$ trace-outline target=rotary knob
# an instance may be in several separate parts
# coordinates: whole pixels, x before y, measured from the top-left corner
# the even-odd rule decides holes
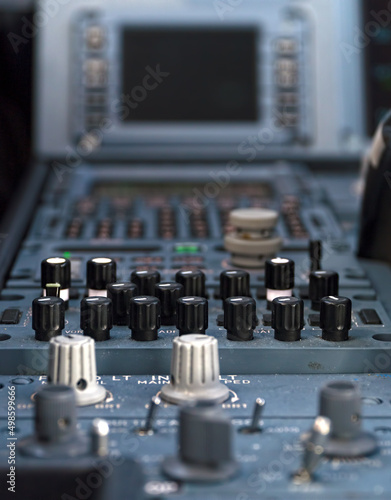
[[[68,457],[73,459],[77,456],[86,454],[89,450],[87,437],[77,429],[76,401],[74,390],[70,387],[62,385],[48,385],[38,391],[35,397],[35,434],[26,438],[19,442],[20,450],[23,455],[44,459],[54,458],[61,459]]]
[[[184,335],[194,333],[205,334],[205,332],[208,327],[208,302],[205,298],[197,296],[185,296],[187,297],[182,297],[177,300],[177,327],[179,331],[179,335]]]
[[[320,311],[320,302],[323,297],[330,296],[338,296],[339,288],[339,276],[337,272],[331,271],[321,271],[315,271],[310,273],[309,284],[309,297],[311,301],[311,307],[313,310]]]
[[[153,296],[155,292],[155,285],[160,282],[160,273],[155,270],[136,270],[131,273],[131,280],[137,287],[139,295],[146,296]]]
[[[342,380],[330,382],[323,387],[320,394],[319,414],[330,419],[331,423],[331,435],[325,446],[325,451],[326,455],[334,457],[356,457],[370,455],[376,450],[377,446],[375,438],[369,433],[362,431],[361,426],[362,422],[361,411],[361,405],[362,403],[360,391],[357,385],[349,381]]]
[[[160,300],[153,296],[138,296],[132,298],[130,301],[130,320],[129,327],[132,331],[131,336],[133,340],[142,341],[153,341],[158,339],[158,330],[161,324],[161,319]]]
[[[206,296],[205,287],[205,274],[200,270],[197,269],[193,270],[181,270],[176,273],[175,278],[176,282],[182,284],[184,291],[184,296],[193,296],[204,297]]]
[[[47,296],[49,297],[40,297],[33,300],[32,307],[32,326],[35,331],[35,339],[41,341],[48,341],[59,334],[60,336],[65,325],[65,310],[64,301],[60,298]]]
[[[220,275],[220,297],[223,301],[230,297],[250,297],[250,276],[248,272],[241,270],[225,270]]]
[[[60,284],[60,289],[59,296],[64,302],[66,310],[69,305],[69,291],[71,284],[71,264],[69,260],[61,257],[52,257],[46,259],[41,262],[41,278],[42,296],[47,296],[46,288],[48,284]]]
[[[113,325],[129,325],[129,319],[130,299],[138,294],[137,287],[134,283],[128,282],[116,282],[107,285],[107,292],[108,298],[110,298],[112,302],[113,316]]]
[[[278,257],[267,260],[265,264],[265,282],[266,294],[268,309],[270,309],[272,301],[276,298],[282,296],[286,297],[292,295],[294,284],[294,263],[292,260],[285,258]]]
[[[174,282],[163,282],[155,285],[155,296],[160,300],[161,308],[161,324],[166,326],[167,325],[176,325],[177,317],[177,300],[182,297],[184,292],[181,284]]]
[[[339,297],[329,296],[321,299],[320,306],[320,327],[322,330],[322,338],[325,340],[339,342],[348,340],[348,335],[351,328],[351,322],[352,304],[350,299],[345,297]]]
[[[225,415],[220,408],[208,406],[186,407],[180,410],[179,423],[179,457],[167,457],[163,463],[163,472],[172,479],[181,481],[202,482],[213,482],[226,480],[233,476],[238,470],[238,465],[233,456],[232,446],[233,432],[231,421]]]
[[[97,385],[96,374],[95,341],[90,337],[81,335],[57,336],[50,341],[49,352],[48,384],[56,385],[66,385],[72,387],[75,391],[77,403],[80,406],[95,404],[105,399],[106,395],[106,391],[102,385]]]
[[[110,331],[113,325],[112,320],[113,315],[112,312],[112,303],[109,298],[101,296],[102,297],[89,297],[85,298],[81,301],[80,316],[80,326],[85,335],[92,337],[96,341],[105,341],[110,339]]]
[[[87,263],[87,284],[88,296],[100,296],[107,297],[107,285],[116,281],[116,263],[112,258],[98,257],[89,260]]]
[[[272,301],[272,327],[274,330],[274,337],[276,340],[288,342],[301,340],[301,332],[304,326],[304,304],[302,300],[294,297],[278,297]]]
[[[249,297],[229,297],[224,302],[224,327],[227,331],[227,339],[235,341],[248,341],[253,339],[253,332],[257,324],[256,311],[256,305],[255,300]]]
[[[220,373],[219,368],[218,345],[217,340],[213,337],[202,335],[192,334],[194,335],[185,335],[174,338],[171,362],[171,371],[170,384],[162,386],[161,398],[171,403],[180,404],[196,400],[200,400],[218,404],[226,400],[229,395],[229,390],[225,384],[220,383],[219,378]]]

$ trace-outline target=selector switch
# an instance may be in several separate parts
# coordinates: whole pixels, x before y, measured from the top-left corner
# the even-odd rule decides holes
[[[55,337],[50,341],[49,352],[48,383],[52,385],[67,385],[75,390],[77,405],[82,406],[95,404],[105,399],[106,395],[106,391],[102,385],[97,384],[96,375],[95,342],[90,336],[73,335]]]
[[[161,324],[165,326],[173,325],[176,326],[177,318],[177,300],[183,296],[184,292],[183,287],[180,283],[172,282],[163,282],[155,285],[155,296],[160,300],[161,310]]]
[[[256,305],[255,300],[250,297],[229,297],[224,302],[224,327],[227,331],[227,339],[234,341],[249,341],[253,339],[253,332],[257,324],[256,311]]]
[[[21,454],[41,459],[74,457],[88,453],[89,449],[87,437],[77,429],[76,402],[74,390],[70,387],[62,385],[46,385],[35,395],[35,434],[18,442]]]
[[[201,482],[213,482],[224,481],[235,475],[238,469],[238,465],[233,456],[232,448],[233,432],[231,421],[218,407],[201,406],[199,407],[185,407],[180,410],[179,423],[179,456],[166,458],[163,463],[163,472],[169,477],[178,481]]]
[[[133,283],[129,282],[116,282],[107,285],[107,292],[108,298],[112,300],[113,316],[113,324],[122,326],[124,325],[129,326],[129,319],[130,299],[138,294],[137,286]]]
[[[234,231],[226,235],[224,239],[224,245],[226,250],[231,253],[231,261],[233,265],[248,268],[254,268],[263,267],[266,259],[272,257],[280,250],[282,243],[282,238],[274,234],[278,218],[278,213],[272,210],[257,208],[239,208],[231,211],[229,217],[229,224],[234,227]]]
[[[40,297],[35,299],[32,304],[32,327],[35,332],[35,339],[41,341],[50,341],[50,339],[58,335],[61,335],[65,325],[65,309],[64,302],[61,298],[55,297]]]
[[[348,340],[348,335],[351,328],[351,322],[352,304],[350,298],[342,297],[329,296],[321,299],[320,310],[320,327],[322,330],[322,337],[324,340],[337,342],[346,341]]]
[[[144,296],[154,296],[155,292],[155,285],[160,282],[160,272],[153,270],[136,270],[131,273],[131,282],[135,284],[137,287],[139,295]]]
[[[361,395],[357,385],[349,381],[334,381],[325,385],[322,389],[320,395],[319,415],[329,418],[331,422],[331,434],[329,439],[324,446],[326,455],[332,457],[353,457],[366,456],[371,454],[376,450],[377,446],[376,439],[372,434],[362,431],[361,426],[362,421],[361,410]]]
[[[250,277],[249,273],[243,270],[227,270],[220,273],[220,297],[224,303],[225,299],[232,297],[250,297]]]
[[[217,340],[213,337],[202,335],[192,334],[174,338],[171,362],[171,370],[170,383],[162,387],[161,398],[168,402],[175,404],[183,404],[192,401],[207,401],[214,404],[220,403],[226,400],[229,395],[228,387],[224,384],[220,383],[219,379],[220,371],[219,367],[218,344]]]
[[[274,338],[277,340],[286,342],[299,341],[301,337],[301,332],[304,326],[304,304],[302,300],[295,297],[279,297],[274,299],[272,305],[272,319],[271,324],[274,331]]]
[[[177,327],[179,331],[179,335],[184,335],[193,333],[204,334],[208,326],[208,301],[204,298],[197,296],[192,297],[187,295],[186,297],[182,297],[177,300]]]
[[[41,279],[42,295],[46,296],[47,292],[46,288],[48,284],[58,283],[60,286],[60,298],[63,299],[66,310],[69,304],[69,296],[71,284],[71,264],[69,259],[58,257],[52,257],[41,261]]]
[[[311,301],[311,307],[313,310],[320,311],[320,302],[323,297],[330,296],[338,296],[339,290],[339,276],[337,272],[331,271],[321,271],[315,271],[310,273],[309,282],[309,297]]]
[[[201,270],[195,269],[197,270],[181,270],[176,273],[175,278],[176,282],[182,284],[184,291],[183,296],[193,296],[204,297],[206,296],[205,287],[205,274]]]
[[[92,337],[96,341],[105,341],[110,339],[110,330],[112,329],[113,323],[112,303],[109,298],[101,296],[102,297],[89,297],[85,298],[81,301],[80,314],[80,326],[85,335]]]
[[[295,270],[294,263],[292,260],[285,258],[277,257],[272,259],[267,260],[265,264],[265,280],[266,296],[268,309],[270,309],[273,300],[278,297],[287,297],[292,295],[294,284],[294,274]]]
[[[87,288],[89,297],[97,297],[98,296],[107,297],[107,285],[116,281],[116,263],[112,258],[98,257],[89,260],[87,263]]]
[[[153,341],[158,339],[158,330],[161,324],[161,311],[159,299],[153,296],[138,296],[132,298],[130,301],[130,319],[129,328],[132,330],[131,335],[132,339],[138,341]]]

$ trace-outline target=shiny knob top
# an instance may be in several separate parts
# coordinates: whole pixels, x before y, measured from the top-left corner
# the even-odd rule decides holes
[[[41,285],[43,289],[50,283],[59,283],[62,289],[66,289],[70,288],[71,284],[71,265],[70,260],[60,257],[52,257],[46,259],[41,262]]]
[[[192,296],[205,297],[205,274],[201,270],[198,269],[194,270],[181,270],[176,273],[175,278],[176,282],[182,284],[184,288],[184,296]]]
[[[106,289],[107,285],[116,281],[116,263],[113,259],[109,258],[101,257],[90,259],[87,263],[87,288],[91,290],[96,291],[100,290],[106,293]]]
[[[112,318],[112,301],[106,297],[88,297],[81,300],[80,317],[80,326],[85,335],[92,337],[96,341],[104,341],[110,339],[110,331],[113,325]]]
[[[250,277],[249,273],[243,270],[225,270],[220,275],[220,296],[223,301],[230,297],[250,297]]]
[[[107,292],[108,298],[110,298],[112,302],[113,312],[113,325],[129,325],[129,319],[130,299],[138,294],[137,287],[134,283],[128,282],[116,282],[107,285]]]
[[[160,282],[160,273],[155,270],[136,270],[131,273],[131,280],[137,287],[139,295],[148,296],[153,296],[155,292],[155,285]]]
[[[275,331],[275,339],[282,341],[295,341],[300,340],[301,332],[304,326],[304,304],[302,300],[295,297],[278,297],[272,301],[272,327]]]
[[[181,284],[174,282],[163,282],[155,285],[155,296],[160,300],[161,308],[161,321],[162,325],[176,325],[177,313],[177,300],[182,297],[184,292],[183,287]]]
[[[311,301],[311,306],[313,310],[320,310],[320,301],[323,297],[330,296],[338,296],[339,280],[339,276],[337,272],[331,271],[321,271],[315,271],[310,273],[309,284],[309,297]]]
[[[197,296],[186,296],[178,299],[177,304],[177,326],[180,335],[183,335],[195,333],[204,334],[208,326],[208,302],[205,298]]]
[[[138,296],[132,298],[130,301],[130,320],[129,327],[132,331],[132,339],[139,341],[150,341],[157,340],[158,336],[158,328],[160,328],[161,322],[161,316],[160,303],[159,299],[153,296]]]
[[[33,300],[32,307],[32,326],[35,331],[35,336],[36,340],[45,341],[49,341],[53,336],[60,335],[65,325],[65,317],[64,319],[65,310],[64,301],[60,298],[47,296],[49,297],[40,297]]]
[[[255,300],[249,297],[229,297],[224,302],[224,327],[227,331],[227,336],[228,340],[246,341],[253,339],[253,332],[257,324],[256,311],[256,305]]]
[[[320,327],[322,330],[322,338],[331,341],[344,341],[348,340],[348,333],[351,328],[351,320],[352,304],[350,298],[342,297],[329,296],[321,299],[320,306]]]

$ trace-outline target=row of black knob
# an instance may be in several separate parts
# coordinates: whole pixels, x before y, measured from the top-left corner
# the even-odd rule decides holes
[[[274,258],[266,261],[265,268],[265,286],[266,290],[276,291],[282,295],[290,295],[294,285],[294,276],[295,270],[293,261],[286,258]],[[109,258],[94,258],[87,261],[87,288],[92,291],[105,290],[109,284],[116,282],[116,262]],[[310,273],[309,296],[311,300],[313,309],[318,310],[320,306],[320,299],[325,296],[338,295],[338,273],[331,271],[323,271],[317,270]],[[220,296],[222,300],[234,296],[251,296],[250,289],[250,275],[244,270],[228,270],[222,272],[220,276]],[[52,283],[59,283],[62,289],[70,288],[70,263],[68,259],[55,257],[44,260],[41,264],[41,280],[43,288]],[[181,270],[176,273],[175,281],[183,286],[183,295],[206,297],[205,280],[205,274],[200,270]],[[132,271],[130,281],[136,285],[140,295],[155,295],[155,285],[161,281],[160,272],[151,270]]]
[[[122,288],[123,292],[128,292],[128,303],[121,298],[121,305],[128,320],[127,324],[132,331],[132,339],[142,341],[152,341],[157,339],[157,332],[161,325],[162,309],[160,299],[155,296],[129,296],[137,293],[135,285],[131,283],[118,283],[111,286],[115,289]],[[248,341],[253,339],[253,332],[257,325],[256,306],[255,300],[250,297],[230,297],[224,300],[224,325],[229,340]],[[271,325],[275,332],[275,339],[282,341],[295,341],[300,340],[304,322],[304,302],[296,297],[280,297],[273,300]],[[320,314],[320,324],[323,339],[333,341],[344,341],[348,339],[348,333],[351,327],[351,300],[344,297],[329,296],[321,299]],[[109,340],[113,324],[113,300],[108,297],[86,297],[81,301],[80,326],[84,333],[99,341]],[[33,326],[38,340],[50,340],[54,335],[59,335],[64,327],[64,302],[59,297],[41,297],[33,300]],[[179,296],[175,299],[176,323],[180,335],[194,333],[205,334],[208,324],[208,300],[202,297],[192,296],[185,297]],[[157,290],[162,290],[162,285],[167,285],[164,293],[171,288],[171,300],[182,291],[182,286],[176,283],[156,284]],[[170,318],[173,318],[173,307],[170,307]],[[115,293],[114,297],[118,300],[119,295]]]

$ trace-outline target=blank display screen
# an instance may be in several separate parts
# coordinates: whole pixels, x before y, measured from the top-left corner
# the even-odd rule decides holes
[[[210,122],[225,121],[258,121],[257,88],[257,56],[256,51],[258,31],[254,29],[144,29],[124,28],[122,38],[123,59],[122,76],[122,98],[126,107],[121,116],[122,121],[165,121],[169,122],[200,121]]]

